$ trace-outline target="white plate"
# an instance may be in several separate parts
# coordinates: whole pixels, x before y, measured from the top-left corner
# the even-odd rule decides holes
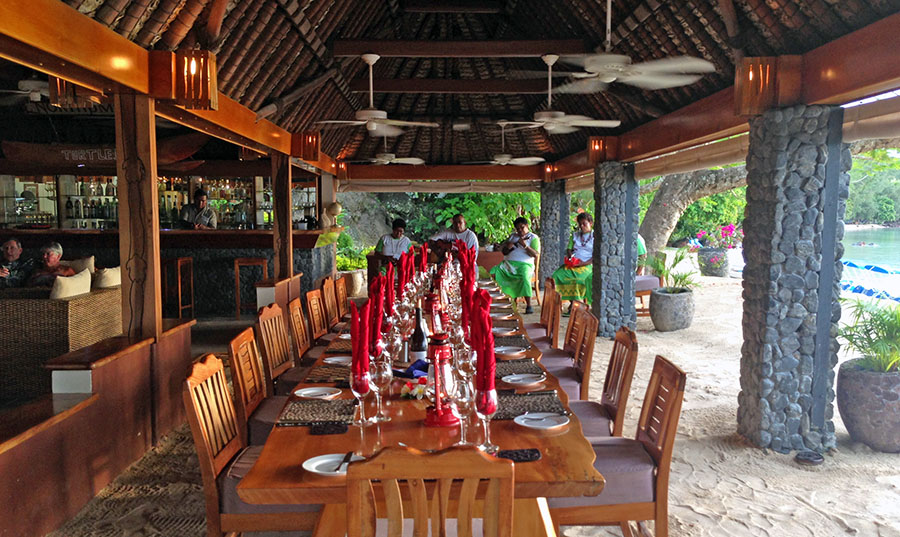
[[[309,387],[296,390],[292,393],[296,396],[307,399],[331,399],[341,394],[342,390],[334,387]]]
[[[349,333],[341,333],[338,337],[338,339],[348,340],[351,339],[352,335]]]
[[[524,427],[541,430],[548,430],[562,427],[568,424],[570,420],[567,416],[554,413],[540,412],[530,412],[516,417],[513,421],[517,424]]]
[[[522,347],[514,346],[499,346],[494,349],[496,354],[512,355],[524,353],[527,349]]]
[[[347,467],[347,463],[341,463],[345,456],[345,453],[333,453],[310,458],[302,463],[303,469],[312,473],[325,476],[339,476],[346,475]],[[350,460],[355,461],[364,460],[364,458],[354,454]],[[340,468],[337,468],[340,463]]]
[[[518,328],[506,327],[495,327],[491,330],[495,335],[504,336],[511,335],[515,334],[518,330]]]
[[[494,309],[511,309],[512,307],[511,303],[496,303],[496,302],[491,304],[491,308]]]
[[[350,366],[352,362],[352,357],[348,355],[339,355],[335,356],[331,356],[324,358],[323,362],[326,364],[333,365]]]
[[[509,319],[513,318],[512,314],[508,313],[500,312],[494,312],[490,314],[491,318],[498,319]]]
[[[501,380],[506,383],[520,387],[526,387],[536,385],[547,379],[544,374],[530,374],[526,373],[524,374],[513,374],[502,377]]]

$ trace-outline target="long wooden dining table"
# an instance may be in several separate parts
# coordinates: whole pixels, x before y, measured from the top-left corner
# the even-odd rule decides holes
[[[363,427],[351,426],[344,434],[310,435],[310,427],[275,427],[268,438],[257,462],[237,486],[238,494],[245,502],[255,504],[326,504],[316,535],[344,535],[346,491],[345,476],[322,476],[303,470],[303,461],[325,454],[353,452],[371,456],[383,447],[401,445],[428,451],[445,449],[454,445],[460,440],[459,428],[424,427],[424,419],[428,400],[402,399],[399,391],[406,379],[395,379],[385,405],[390,421]],[[578,417],[569,413],[570,424],[551,430],[539,430],[523,427],[510,420],[494,420],[490,422],[491,440],[503,450],[537,448],[542,458],[532,462],[520,462],[515,465],[514,536],[552,535],[552,528],[547,528],[546,497],[594,496],[601,493],[605,480],[593,466],[595,454],[582,432]],[[523,390],[497,380],[497,391],[516,389],[516,393],[555,390],[564,406],[568,399],[555,377],[547,373],[544,382]],[[469,440],[480,441],[483,434],[478,420],[472,419]],[[534,358],[539,365],[541,351],[532,343],[523,356]],[[518,332],[526,337],[522,317],[512,313],[518,322]],[[303,382],[297,388],[334,385]],[[374,405],[366,401],[367,416],[374,415]],[[344,389],[339,398],[352,398],[350,390]],[[329,356],[328,348],[315,365]]]

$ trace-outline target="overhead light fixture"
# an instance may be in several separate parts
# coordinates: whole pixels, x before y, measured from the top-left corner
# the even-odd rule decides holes
[[[150,51],[150,95],[159,100],[169,100],[186,109],[207,110],[216,110],[218,106],[218,96],[216,62],[215,56],[211,51],[195,49],[183,49],[173,53],[166,51]]]
[[[49,104],[63,108],[91,108],[97,104],[102,104],[106,99],[104,95],[71,82],[54,76],[49,76],[48,80],[49,98]],[[40,93],[37,93],[37,99],[34,93],[29,95],[32,101],[40,101]]]
[[[320,146],[320,135],[318,131],[302,131],[304,132],[292,133],[291,142],[291,156],[297,157],[308,162],[315,162],[319,160]]]
[[[789,106],[799,102],[802,89],[802,55],[786,55],[774,57],[744,57],[735,72],[735,111],[737,115],[759,115],[771,108]]]

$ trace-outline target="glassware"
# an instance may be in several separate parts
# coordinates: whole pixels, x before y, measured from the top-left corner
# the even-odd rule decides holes
[[[477,416],[481,419],[484,432],[484,441],[477,447],[481,450],[492,455],[499,451],[499,447],[491,442],[490,433],[490,421],[492,417],[496,412],[498,405],[498,401],[496,389],[484,390],[475,389],[475,408]]]
[[[376,361],[372,363],[371,379],[375,387],[376,403],[376,414],[373,418],[375,423],[390,421],[391,418],[384,412],[384,402],[385,392],[390,395],[390,387],[393,379],[392,364],[390,357],[387,351],[383,351]]]
[[[370,391],[370,376],[368,371],[360,374],[355,373],[351,367],[351,376],[350,381],[351,391],[358,402],[359,414],[351,424],[362,427],[369,425],[373,421],[365,417],[365,397]]]
[[[455,396],[455,400],[460,420],[460,439],[457,444],[461,446],[470,446],[475,444],[468,440],[468,426],[471,415],[474,408],[474,390],[468,379],[464,375],[459,374]]]

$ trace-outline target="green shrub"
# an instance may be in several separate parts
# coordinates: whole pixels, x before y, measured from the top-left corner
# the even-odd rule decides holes
[[[860,364],[864,369],[880,372],[887,372],[900,369],[900,306],[885,305],[878,302],[857,299],[852,301],[841,301],[849,304],[853,322],[840,330],[839,335],[846,340],[848,347],[863,355]]]
[[[349,234],[342,232],[339,236],[337,241],[336,270],[341,271],[345,271],[363,269],[367,267],[366,255],[374,250],[374,246],[366,248],[355,248],[353,239]]]

